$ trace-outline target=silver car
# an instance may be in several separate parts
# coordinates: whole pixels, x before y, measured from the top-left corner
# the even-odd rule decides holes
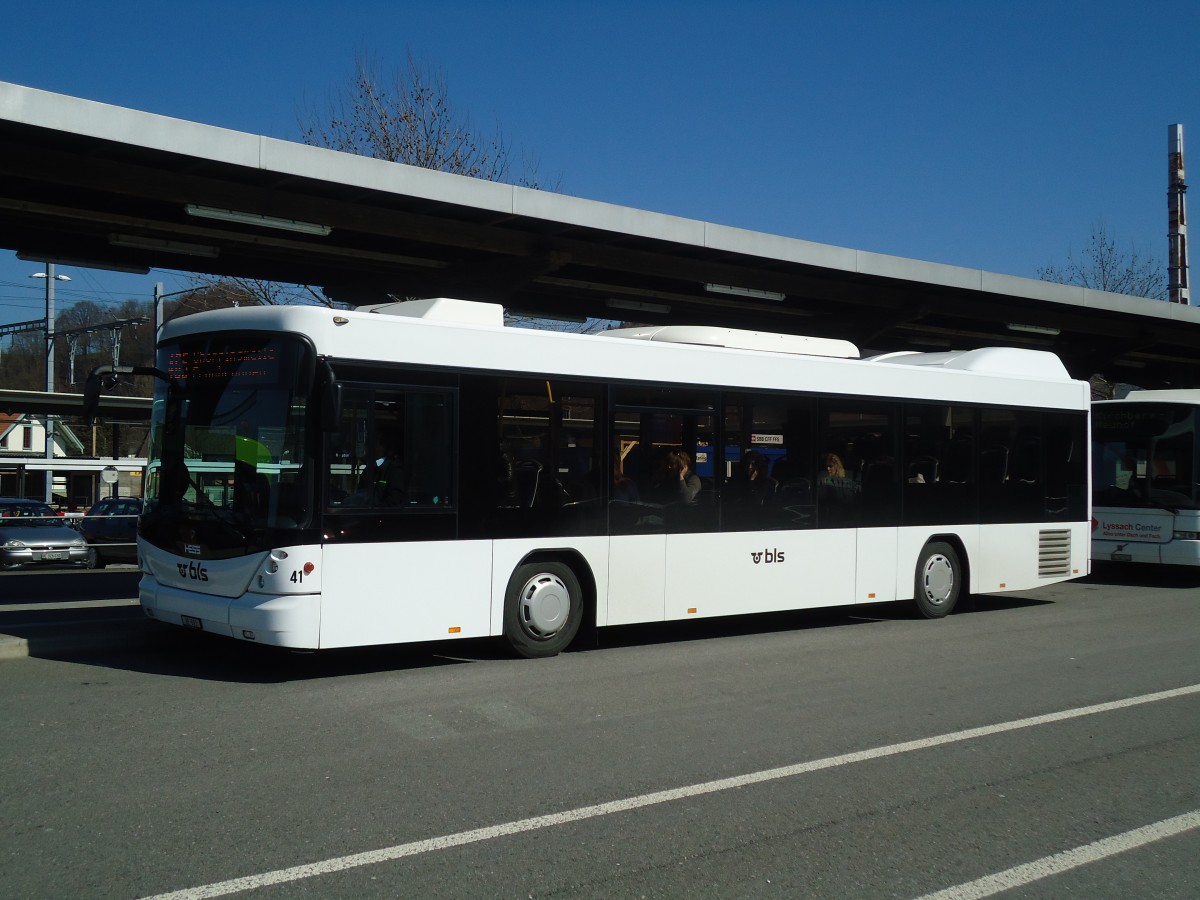
[[[86,540],[43,502],[22,499],[0,498],[0,561],[5,569],[14,569],[27,564],[66,563],[83,563],[87,555]]]

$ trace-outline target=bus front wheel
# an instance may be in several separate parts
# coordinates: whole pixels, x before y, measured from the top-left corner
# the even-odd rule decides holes
[[[919,558],[916,569],[914,604],[916,611],[925,618],[940,618],[949,614],[957,602],[962,585],[963,569],[955,549],[947,543],[931,542],[925,546]]]
[[[504,616],[504,636],[517,653],[528,658],[552,657],[567,648],[577,633],[583,616],[583,596],[579,581],[570,567],[562,563],[549,561],[520,565],[510,579],[506,596]]]

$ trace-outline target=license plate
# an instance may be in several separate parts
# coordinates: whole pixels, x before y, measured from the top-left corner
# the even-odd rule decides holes
[[[186,615],[181,615],[181,624],[186,627],[197,629],[202,629],[202,622],[200,618]]]
[[[43,552],[41,556],[42,560],[59,560],[64,558],[64,554],[61,552]]]
[[[1132,562],[1132,555],[1127,553],[1117,553],[1115,552],[1111,554],[1111,560],[1117,562]]]

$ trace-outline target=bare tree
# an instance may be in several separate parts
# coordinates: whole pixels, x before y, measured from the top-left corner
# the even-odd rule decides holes
[[[209,302],[224,306],[283,305],[320,305],[332,308],[344,308],[344,304],[339,303],[327,297],[321,289],[313,286],[238,277],[216,277],[199,275],[194,278],[195,290],[207,298]]]
[[[360,54],[355,60],[355,73],[350,83],[333,94],[324,110],[302,115],[299,123],[303,140],[309,144],[369,157],[493,181],[510,182],[511,154],[499,125],[491,136],[475,128],[468,117],[454,111],[443,72],[422,67],[409,51],[406,66],[386,75],[377,63]],[[536,159],[525,155],[522,174],[513,183],[539,189]]]
[[[1065,266],[1049,265],[1036,269],[1040,280],[1081,286],[1087,288],[1159,300],[1167,299],[1167,284],[1165,268],[1151,256],[1144,255],[1135,247],[1125,250],[1119,247],[1116,238],[1110,235],[1102,222],[1094,225],[1089,239],[1078,259],[1071,253]]]
[[[522,154],[522,174],[511,180],[511,153],[499,124],[490,136],[475,128],[468,117],[453,109],[444,73],[421,66],[409,51],[406,65],[386,75],[379,64],[362,55],[356,56],[354,76],[350,83],[334,93],[321,112],[310,111],[299,120],[303,140],[310,145],[497,182],[508,182],[535,189],[559,189],[559,179],[548,185],[541,183],[537,156]],[[596,331],[608,324],[594,320],[570,324],[561,321],[509,315],[508,324],[559,330]],[[328,302],[318,290],[307,289],[319,302]]]
[[[454,111],[443,72],[422,67],[409,51],[406,66],[385,75],[381,66],[364,55],[356,56],[354,75],[347,85],[333,91],[323,107],[313,107],[298,117],[303,142],[314,146],[491,181],[510,182],[511,154],[499,125],[491,136],[476,129],[468,117]],[[320,288],[243,278],[198,278],[197,285],[209,301],[224,298],[228,305],[319,304],[332,307],[344,306],[326,296]],[[538,158],[528,153],[522,155],[522,174],[511,183],[535,189],[547,189],[540,179]],[[562,322],[511,316],[508,323],[567,330]],[[593,331],[608,324],[591,320],[568,330]],[[557,178],[548,189],[558,189]]]

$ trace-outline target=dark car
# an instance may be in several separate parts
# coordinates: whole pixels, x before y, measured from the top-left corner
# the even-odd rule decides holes
[[[0,561],[5,569],[15,569],[25,565],[52,563],[80,563],[85,561],[87,553],[85,539],[49,506],[40,501],[0,497]]]
[[[111,562],[137,563],[137,520],[142,510],[143,502],[140,498],[121,497],[99,500],[79,521],[79,528],[87,542],[85,566],[96,570]]]

